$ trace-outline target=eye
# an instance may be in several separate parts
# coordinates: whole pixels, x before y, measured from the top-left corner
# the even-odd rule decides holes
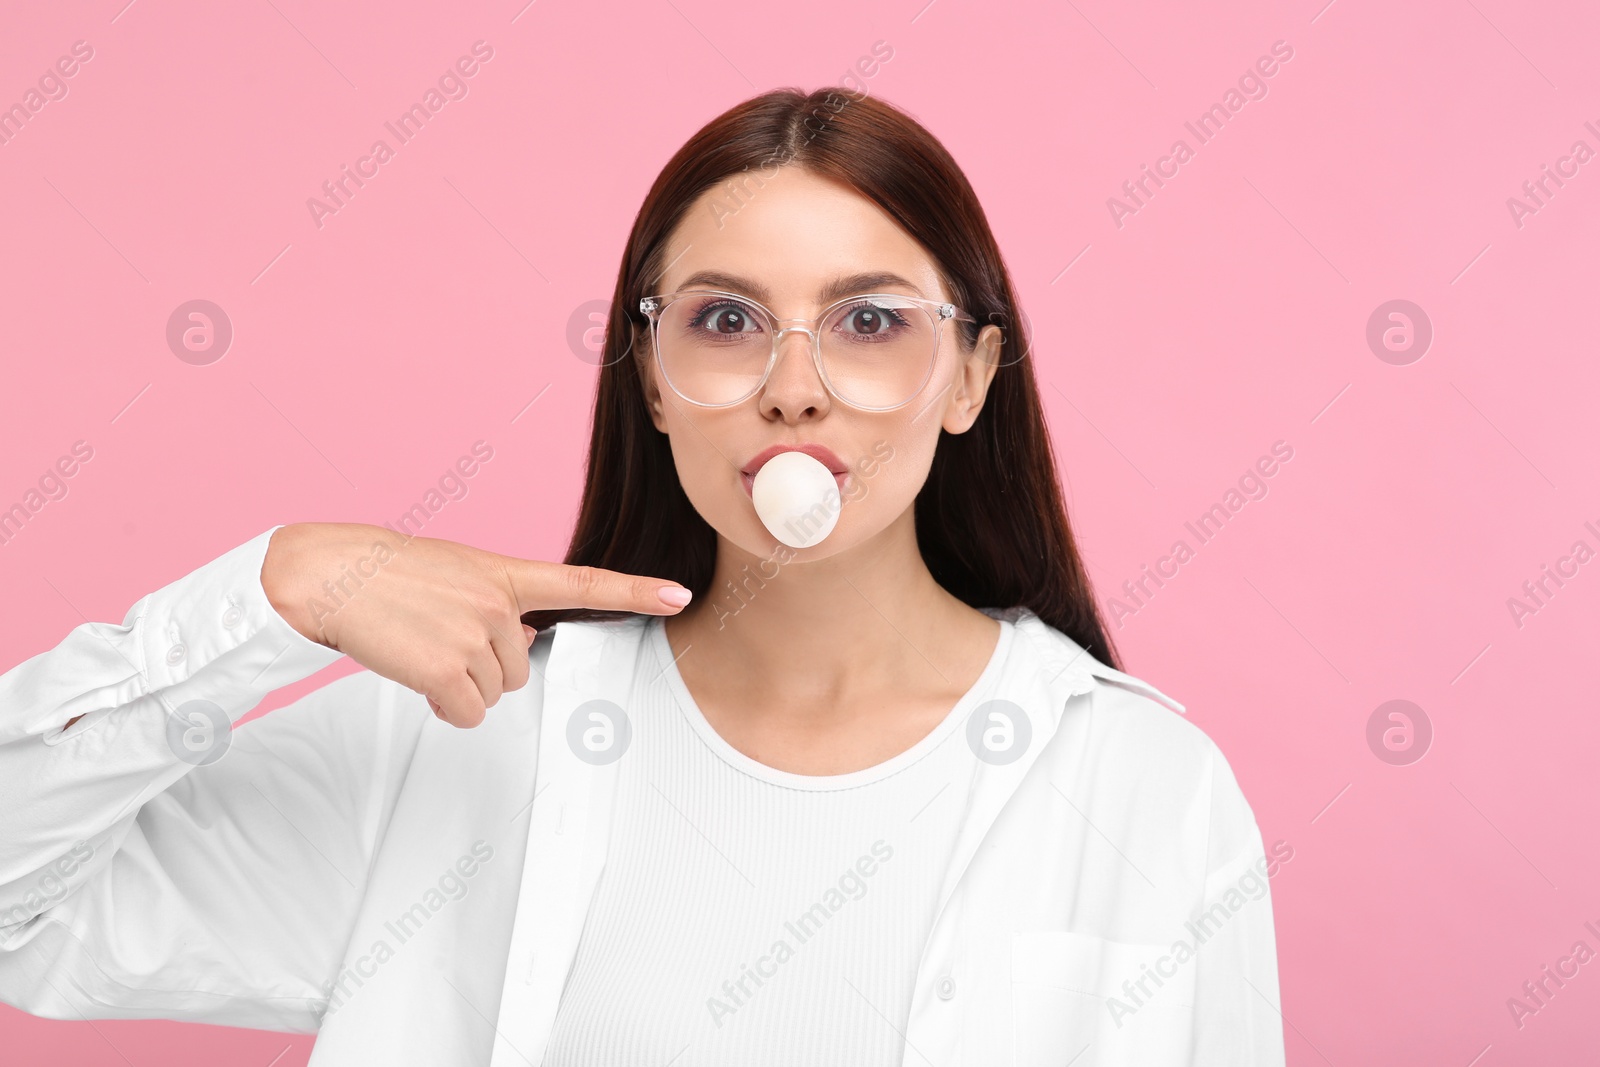
[[[865,300],[844,309],[841,314],[840,324],[846,332],[859,336],[882,336],[907,325],[907,320],[895,310],[869,300]]]
[[[737,301],[726,299],[714,299],[695,307],[689,318],[689,327],[694,330],[706,330],[716,334],[731,335],[760,330],[759,318],[751,307]]]

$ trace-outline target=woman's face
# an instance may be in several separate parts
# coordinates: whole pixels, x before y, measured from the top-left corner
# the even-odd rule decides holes
[[[803,561],[823,559],[864,543],[898,522],[911,523],[912,506],[930,468],[940,430],[964,433],[976,418],[999,358],[1000,329],[984,326],[972,353],[962,351],[952,320],[937,325],[938,351],[930,378],[909,403],[888,412],[863,411],[839,401],[826,390],[812,359],[809,336],[797,331],[784,334],[770,378],[750,398],[728,407],[710,408],[689,403],[663,382],[649,335],[640,335],[635,350],[646,357],[646,397],[656,428],[668,435],[680,482],[695,509],[723,538],[756,557]],[[690,288],[718,289],[756,298],[779,319],[814,317],[838,297],[823,298],[823,288],[840,279],[869,274],[893,274],[904,282],[873,280],[841,295],[884,292],[944,301],[952,299],[928,254],[878,207],[849,188],[792,165],[763,182],[753,171],[736,201],[725,184],[707,191],[687,214],[667,242],[665,261],[670,265],[654,291],[664,293]],[[781,545],[759,520],[742,471],[765,449],[808,444],[825,445],[849,468],[840,492],[840,511],[835,529],[817,545],[800,550]],[[714,271],[715,280],[696,277]]]

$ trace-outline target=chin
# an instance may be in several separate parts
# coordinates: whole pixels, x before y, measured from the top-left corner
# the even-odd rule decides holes
[[[772,560],[779,564],[794,562],[815,562],[839,555],[861,545],[882,530],[868,520],[869,516],[847,511],[840,516],[832,532],[819,543],[805,548],[795,548],[778,541],[753,513],[728,526],[717,527],[720,535],[750,555],[762,560]]]

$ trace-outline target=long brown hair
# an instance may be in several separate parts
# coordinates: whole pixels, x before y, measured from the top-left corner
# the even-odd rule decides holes
[[[978,321],[956,323],[961,346],[970,354],[983,324],[1003,327],[1002,357],[979,416],[965,434],[940,433],[930,472],[913,505],[919,548],[932,575],[944,589],[974,608],[1024,606],[1108,665],[1121,668],[1102,622],[1069,524],[1030,358],[1030,338],[1002,257],[973,189],[945,147],[909,115],[877,98],[830,88],[807,94],[793,88],[768,91],[726,111],[697,132],[661,170],[636,218],[623,255],[605,334],[581,507],[564,562],[677,581],[703,599],[713,576],[717,535],[693,507],[679,483],[667,437],[654,428],[644,399],[643,361],[650,357],[648,325],[637,306],[663,273],[667,237],[703,192],[730,180],[756,183],[775,166],[798,165],[850,187],[879,206],[931,254],[956,303]],[[628,613],[577,608],[526,612],[523,621],[541,631],[563,620],[620,617]]]

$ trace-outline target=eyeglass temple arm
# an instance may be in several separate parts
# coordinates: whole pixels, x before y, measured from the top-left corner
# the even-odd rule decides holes
[[[963,310],[954,307],[954,305],[947,305],[952,308],[952,312],[949,317],[955,320],[973,323],[977,322],[976,318]]]

